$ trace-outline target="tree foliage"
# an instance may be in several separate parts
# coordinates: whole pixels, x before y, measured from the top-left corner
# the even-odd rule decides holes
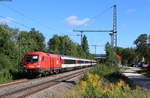
[[[13,29],[9,27],[6,25],[0,25],[0,54],[2,54],[6,55],[12,59],[15,59],[16,55],[15,57],[17,47],[15,39],[16,33],[19,31],[17,29]]]
[[[89,53],[89,50],[87,38],[84,34],[82,41],[82,45],[80,46],[84,49],[82,50],[85,51],[87,53]]]
[[[137,46],[134,48],[125,48],[117,47],[116,49],[116,53],[120,55],[122,58],[122,64],[125,65],[130,65],[135,64],[142,63],[143,57],[145,61],[144,63],[150,63],[150,44],[147,43],[148,37],[148,35],[146,34],[142,34],[138,36],[138,37],[134,42],[134,44]]]
[[[47,47],[46,48],[45,41],[45,37],[39,31],[34,28],[33,28],[29,31],[20,31],[20,30],[9,27],[8,25],[0,24],[0,82],[3,82],[13,78],[12,73],[12,72],[17,71],[19,71],[20,65],[22,65],[23,57],[24,56],[26,52],[35,50],[44,51],[52,53],[70,56],[85,58],[92,58],[95,56],[89,53],[88,41],[86,36],[84,35],[82,40],[82,44],[80,45],[74,42],[67,36],[61,36],[55,35],[51,38],[49,39]],[[117,56],[118,54],[121,58],[122,64],[128,64],[128,65],[140,62],[144,56],[145,60],[145,63],[150,63],[150,44],[147,43],[148,35],[146,34],[142,34],[133,42],[136,46],[136,48],[122,48],[120,47],[116,48],[112,48],[110,44],[108,42],[106,45],[106,64],[114,66],[118,64],[118,60]]]
[[[143,58],[145,59],[145,63],[149,63],[150,65],[150,44],[147,43],[148,37],[148,35],[146,34],[142,34],[139,36],[138,37],[134,42],[134,43],[136,46],[136,51],[138,54],[139,58],[139,62],[141,62]]]
[[[11,72],[15,71],[19,71],[19,67],[22,62],[23,56],[24,56],[26,52],[35,50],[36,49],[41,50],[39,51],[44,51],[45,49],[45,44],[44,40],[45,40],[44,36],[38,31],[34,29],[34,28],[29,31],[20,31],[17,29],[12,28],[7,25],[0,24],[0,72],[1,70],[0,77],[0,82],[4,82],[4,80],[8,80],[12,78],[13,78]]]
[[[48,42],[48,50],[49,52],[58,54],[71,56],[78,57],[87,58],[91,58],[95,57],[93,55],[89,53],[88,48],[88,42],[86,37],[84,37],[84,42],[82,42],[86,44],[84,45],[83,43],[81,47],[79,44],[75,43],[67,36],[62,36],[54,35]]]
[[[124,48],[118,47],[116,48],[116,52],[120,57],[121,55],[121,61],[122,65],[129,65],[127,66],[134,64],[138,62],[138,57],[136,52],[134,48]]]
[[[118,59],[114,48],[108,43],[107,43],[105,47],[106,55],[106,65],[113,66],[118,66],[119,59]]]

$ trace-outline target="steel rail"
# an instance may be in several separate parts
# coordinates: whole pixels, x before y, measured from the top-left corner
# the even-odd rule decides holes
[[[34,93],[38,92],[42,90],[50,87],[54,85],[56,85],[62,82],[63,80],[67,80],[78,76],[82,74],[83,74],[83,70],[82,70],[78,72],[77,72],[67,75],[54,79],[47,81],[45,81],[41,83],[39,83],[35,85],[28,87],[16,90],[17,91],[10,92],[0,95],[0,97],[6,97],[15,96],[17,93],[17,95],[22,94],[21,96],[17,96],[21,98],[27,96],[32,95]],[[85,68],[84,71],[86,70]],[[32,90],[33,88],[33,92]],[[61,82],[58,82],[59,81]]]

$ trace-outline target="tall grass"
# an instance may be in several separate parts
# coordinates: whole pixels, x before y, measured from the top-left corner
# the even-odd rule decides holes
[[[0,83],[6,82],[20,78],[22,78],[21,74],[20,74],[17,66],[14,60],[10,59],[7,55],[1,54],[0,55]]]
[[[131,80],[130,80],[126,77],[120,73],[120,68],[109,67],[104,65],[98,66],[97,66],[85,74],[82,80],[80,80],[79,84],[74,88],[73,89],[68,91],[64,94],[64,93],[60,95],[54,96],[57,98],[93,98],[149,98],[150,94],[150,91],[147,90],[138,86],[135,86]]]
[[[87,80],[85,81],[81,80],[80,85],[81,85],[82,93],[83,97],[88,98],[126,98],[128,97],[126,93],[129,92],[130,89],[128,85],[123,81],[122,80],[116,83],[112,83],[104,81],[104,79],[100,76],[96,74],[95,75],[91,73],[87,73]]]
[[[0,71],[0,83],[6,82],[13,79],[12,74],[8,71],[10,70],[4,69]]]

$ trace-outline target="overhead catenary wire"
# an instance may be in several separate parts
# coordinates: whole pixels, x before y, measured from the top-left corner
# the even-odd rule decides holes
[[[23,12],[11,7],[4,4],[0,4],[2,6],[7,8],[15,13],[16,13],[21,16],[29,20],[35,22],[33,23],[37,23],[42,26],[48,29],[56,31],[58,30],[54,28],[49,26],[50,25],[44,24],[38,20],[34,18],[29,17],[31,16],[26,15],[23,13],[21,13]]]
[[[95,49],[95,55],[96,57],[97,47],[104,47],[104,45],[88,45],[94,47]]]
[[[73,30],[73,32],[80,32],[81,34],[81,36],[83,32],[112,32],[110,33],[111,39],[111,44],[113,48],[114,46],[117,47],[117,6],[115,5],[114,5],[109,8],[113,8],[113,26],[112,30]],[[82,36],[81,37],[81,43],[82,41]]]
[[[96,15],[91,17],[89,22],[90,22],[94,20],[99,16],[105,15],[103,14],[105,13],[110,9],[113,7],[109,7],[105,9],[101,12]],[[81,45],[82,43],[82,36],[83,32],[81,30],[80,34],[81,32],[80,36],[81,34]],[[76,29],[82,26],[77,26],[79,27],[75,27]],[[74,28],[73,32],[75,30]]]
[[[90,17],[88,18],[90,19],[88,23],[95,21],[96,19],[97,18],[104,15],[104,14],[110,10],[111,10],[112,7],[107,7],[107,8],[103,10],[97,14]],[[78,26],[75,26],[76,29],[81,27],[82,25]]]
[[[6,17],[2,16],[0,16],[0,18],[4,19],[7,18],[7,20],[11,21],[11,22],[21,26],[27,28],[28,29],[32,29],[30,27],[26,25],[15,20],[12,20]],[[20,55],[21,57],[21,48],[20,44],[21,44],[19,39],[19,56],[18,63],[19,65],[19,62],[21,59]],[[20,33],[19,36],[21,36]],[[19,66],[18,67],[19,69]]]
[[[113,7],[109,7],[105,9],[96,15],[91,17],[91,19],[96,19],[98,17],[102,16]]]
[[[7,20],[8,20],[14,23],[19,25],[28,29],[32,29],[30,27],[26,25],[15,20],[12,20],[8,18],[3,16],[0,16],[2,18],[7,18]]]
[[[102,11],[97,14],[94,16],[91,17],[93,19],[102,16],[108,11],[112,9],[112,6],[110,7],[110,5],[113,5],[116,4],[115,0],[110,0],[110,2],[104,6],[109,6],[109,7],[106,8],[107,8],[101,11]],[[109,0],[108,0],[109,1]]]

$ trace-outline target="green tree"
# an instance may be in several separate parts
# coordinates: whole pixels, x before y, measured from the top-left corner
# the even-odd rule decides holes
[[[106,55],[106,65],[111,66],[118,66],[118,59],[114,49],[108,42],[105,47]]]
[[[9,25],[0,25],[0,54],[3,54],[8,56],[13,59],[15,59],[15,54],[13,54],[17,52],[15,52],[16,50],[16,42],[14,38],[14,35],[19,31],[17,29],[13,29],[9,27],[7,26]]]
[[[0,77],[0,82],[8,81],[9,80],[13,78],[14,73],[15,73],[19,70],[17,70],[22,63],[23,58],[26,52],[32,51],[36,49],[41,50],[39,51],[44,51],[45,49],[45,44],[44,40],[45,40],[44,36],[38,31],[33,28],[29,31],[20,31],[17,29],[12,28],[7,25],[1,24],[0,25],[0,72],[1,70]]]
[[[84,34],[82,41],[82,45],[81,45],[83,49],[86,53],[89,53],[89,50],[87,38]]]
[[[59,46],[61,45],[59,44],[64,44],[64,42],[62,41],[60,41],[60,39],[58,35],[54,35],[53,38],[51,38],[48,42],[48,51],[52,53],[60,54],[59,47],[61,47],[63,49],[65,47]]]
[[[76,44],[72,42],[68,36],[62,36],[54,35],[53,38],[51,38],[48,42],[48,51],[53,53],[66,55],[71,56],[75,56],[76,54]]]
[[[3,54],[0,54],[0,70],[9,69],[7,70],[13,69],[12,63],[9,57]]]
[[[17,50],[16,52],[17,48],[16,37],[18,33],[18,30],[16,29],[11,28],[7,25],[0,24],[0,82],[4,82],[9,80],[12,79],[12,74],[10,73],[12,70],[16,70],[17,55],[15,54],[17,54]]]
[[[137,63],[138,57],[135,51],[135,49],[131,48],[125,48],[122,52],[122,64],[127,64],[129,66],[133,64]]]
[[[89,53],[88,50],[87,38],[85,37],[84,36],[85,42],[84,40],[85,45],[82,45],[85,47],[86,45],[86,48],[83,49],[82,47],[81,49],[81,46],[75,43],[67,36],[62,36],[54,35],[50,40],[49,38],[48,45],[48,51],[52,53],[55,53],[65,55],[77,57],[88,58],[93,58],[94,56]],[[84,49],[85,49],[87,50],[85,51]]]
[[[17,41],[18,49],[17,48],[18,52],[17,50],[18,54],[17,52],[18,57],[17,60],[18,66],[21,65],[23,65],[23,58],[26,53],[30,51],[38,50],[41,51],[45,51],[45,44],[44,40],[45,40],[44,36],[38,31],[33,28],[28,32],[29,31],[21,31],[19,32]]]
[[[140,61],[142,61],[143,56],[145,58],[145,62],[148,63],[150,63],[150,59],[149,61],[150,55],[149,57],[150,51],[150,47],[148,43],[147,44],[148,36],[147,34],[141,34],[134,42],[134,43],[136,46],[136,52],[138,53]]]
[[[138,62],[138,56],[134,48],[126,48],[118,47],[115,49],[117,54],[120,56],[121,56],[122,60],[121,58],[121,63],[124,65],[129,65],[127,66],[134,64]]]
[[[32,28],[29,32],[29,38],[34,40],[36,44],[36,49],[38,49],[40,51],[45,51],[45,38],[42,33],[38,32],[40,31],[35,30],[35,28]]]

